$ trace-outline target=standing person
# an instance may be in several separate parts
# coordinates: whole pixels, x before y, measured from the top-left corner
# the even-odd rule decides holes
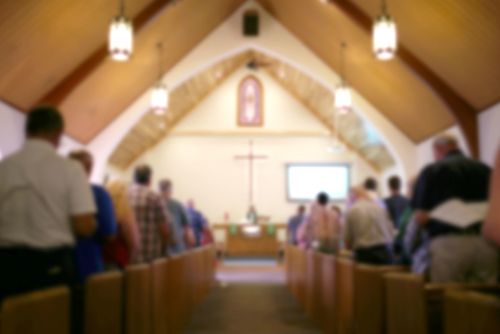
[[[182,204],[178,201],[172,198],[173,185],[170,180],[165,179],[160,181],[159,185],[161,200],[163,205],[169,213],[172,220],[171,224],[172,230],[171,240],[168,246],[168,253],[174,255],[186,251],[190,241],[190,236],[192,233],[186,212]]]
[[[492,177],[490,189],[490,202],[488,215],[485,222],[483,230],[483,234],[486,239],[490,240],[500,247],[500,148],[497,154],[493,177]]]
[[[169,229],[170,219],[168,214],[164,207],[160,196],[150,189],[152,174],[151,168],[147,165],[140,165],[135,168],[134,175],[134,183],[129,190],[129,200],[136,218],[140,233],[141,238],[140,249],[137,259],[137,263],[147,263],[161,257],[165,254],[164,250],[169,238]]]
[[[298,245],[297,234],[297,232],[300,226],[304,221],[305,215],[305,207],[304,205],[300,205],[297,210],[297,213],[289,219],[287,227],[288,243],[295,245]]]
[[[383,208],[386,209],[386,205],[384,201],[379,194],[378,189],[378,183],[376,179],[372,177],[369,177],[364,181],[363,186],[368,197],[378,205]]]
[[[75,260],[78,276],[80,283],[84,283],[87,277],[93,274],[104,271],[103,252],[103,247],[106,243],[111,241],[115,235],[117,229],[113,206],[111,199],[108,193],[102,186],[93,184],[91,186],[97,209],[96,217],[97,227],[95,234],[90,237],[84,238],[78,238],[75,250]],[[92,169],[93,159],[90,153],[84,150],[70,151],[69,158],[81,163],[88,177],[90,177]]]
[[[345,244],[347,248],[354,251],[355,260],[360,263],[379,264],[389,264],[393,263],[392,244],[394,234],[392,225],[386,211],[374,202],[369,194],[364,189],[360,188],[352,188],[350,192],[350,201],[351,205],[346,214],[345,235]]]
[[[106,265],[112,267],[117,267],[123,270],[129,263],[134,263],[140,250],[140,236],[138,226],[127,195],[127,187],[123,181],[116,180],[107,184],[106,188],[110,195],[113,203],[118,229],[117,237],[105,246],[104,251],[104,260]]]
[[[308,244],[308,248],[313,248],[326,253],[336,253],[339,247],[340,235],[340,223],[336,214],[328,208],[329,198],[327,194],[323,192],[318,194],[316,202],[311,205],[310,212],[304,223],[303,231],[305,232],[306,243]]]
[[[195,243],[196,247],[200,247],[202,245],[204,232],[208,227],[208,223],[206,219],[200,211],[195,208],[195,202],[190,198],[187,202],[187,208],[186,212],[188,217],[188,220],[191,224],[192,229],[194,233],[195,239]]]
[[[396,229],[400,226],[401,222],[401,218],[406,209],[409,207],[410,203],[409,199],[401,194],[401,179],[397,176],[393,176],[388,179],[388,184],[391,194],[388,198],[385,199],[385,204],[391,219]]]
[[[7,296],[60,284],[73,284],[75,279],[73,252],[75,244],[75,236],[84,237],[92,235],[95,230],[94,214],[96,210],[90,187],[81,165],[58,155],[56,150],[64,129],[64,122],[62,116],[57,109],[50,107],[37,107],[28,114],[25,131],[27,139],[20,151],[8,157],[0,163],[0,263],[2,267],[0,278],[0,300]]]
[[[473,282],[482,283],[495,282],[498,270],[498,254],[495,248],[484,240],[481,236],[482,221],[473,222],[466,228],[459,228],[447,222],[432,217],[434,209],[451,200],[457,199],[469,203],[487,201],[490,177],[490,168],[481,162],[466,157],[459,148],[456,138],[449,135],[441,135],[434,141],[433,149],[436,162],[427,166],[420,174],[412,201],[412,205],[415,210],[415,219],[420,225],[424,226],[431,240],[429,253],[430,261],[430,281],[435,282]]]

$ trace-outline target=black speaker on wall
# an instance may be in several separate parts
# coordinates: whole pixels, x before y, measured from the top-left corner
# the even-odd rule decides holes
[[[249,10],[244,13],[243,18],[243,35],[246,36],[258,36],[259,32],[259,18],[257,10]]]

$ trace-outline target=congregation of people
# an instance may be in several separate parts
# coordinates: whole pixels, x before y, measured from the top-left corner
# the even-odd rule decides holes
[[[350,188],[344,212],[336,205],[331,206],[327,193],[320,193],[307,212],[305,205],[299,205],[297,213],[288,221],[288,242],[303,248],[322,252],[352,256],[355,262],[376,265],[408,265],[413,272],[424,275],[429,282],[495,283],[499,280],[500,245],[500,149],[498,155],[493,178],[489,166],[466,156],[460,148],[457,139],[453,136],[445,134],[437,137],[433,144],[434,162],[425,167],[417,177],[408,182],[408,197],[403,194],[401,177],[393,176],[388,179],[389,197],[381,198],[376,179],[368,177],[362,185]],[[460,220],[456,212],[448,213],[450,220],[434,212],[454,201],[460,201],[466,204],[486,204],[489,200],[489,209],[486,217],[474,219],[459,225],[451,220]]]
[[[170,256],[213,242],[207,219],[196,207],[192,199],[188,200],[187,207],[173,198],[173,183],[166,179],[159,181],[158,192],[154,190],[152,168],[146,165],[137,166],[130,186],[123,180],[114,180],[103,186],[90,183],[89,178],[92,170],[93,156],[83,149],[71,152],[67,158],[56,153],[64,128],[64,121],[60,111],[50,107],[38,107],[28,114],[26,125],[26,142],[20,150],[0,162],[0,262],[3,268],[0,277],[0,301],[8,296],[56,285],[65,284],[74,287],[81,286],[89,276],[108,270],[120,270],[131,264],[148,263],[158,258]]]

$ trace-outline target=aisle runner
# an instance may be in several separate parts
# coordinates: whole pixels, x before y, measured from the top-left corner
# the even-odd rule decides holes
[[[217,277],[219,281],[208,298],[196,312],[188,328],[185,333],[190,334],[234,333],[245,334],[316,334],[322,333],[307,318],[284,284],[284,274],[283,267],[273,262],[264,262],[253,263],[237,261],[227,261],[219,266]]]

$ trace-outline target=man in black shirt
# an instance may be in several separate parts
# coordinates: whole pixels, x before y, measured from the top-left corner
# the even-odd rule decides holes
[[[425,227],[431,239],[429,254],[430,264],[429,271],[431,282],[495,282],[498,269],[498,255],[495,249],[480,236],[482,221],[478,221],[466,228],[458,228],[446,222],[431,218],[431,212],[442,204],[453,199],[458,199],[467,203],[487,201],[490,175],[490,168],[481,162],[468,158],[459,149],[457,141],[453,136],[442,135],[435,140],[433,148],[437,162],[429,165],[422,171],[418,179],[414,195],[412,199],[412,207],[416,210],[415,219]]]

